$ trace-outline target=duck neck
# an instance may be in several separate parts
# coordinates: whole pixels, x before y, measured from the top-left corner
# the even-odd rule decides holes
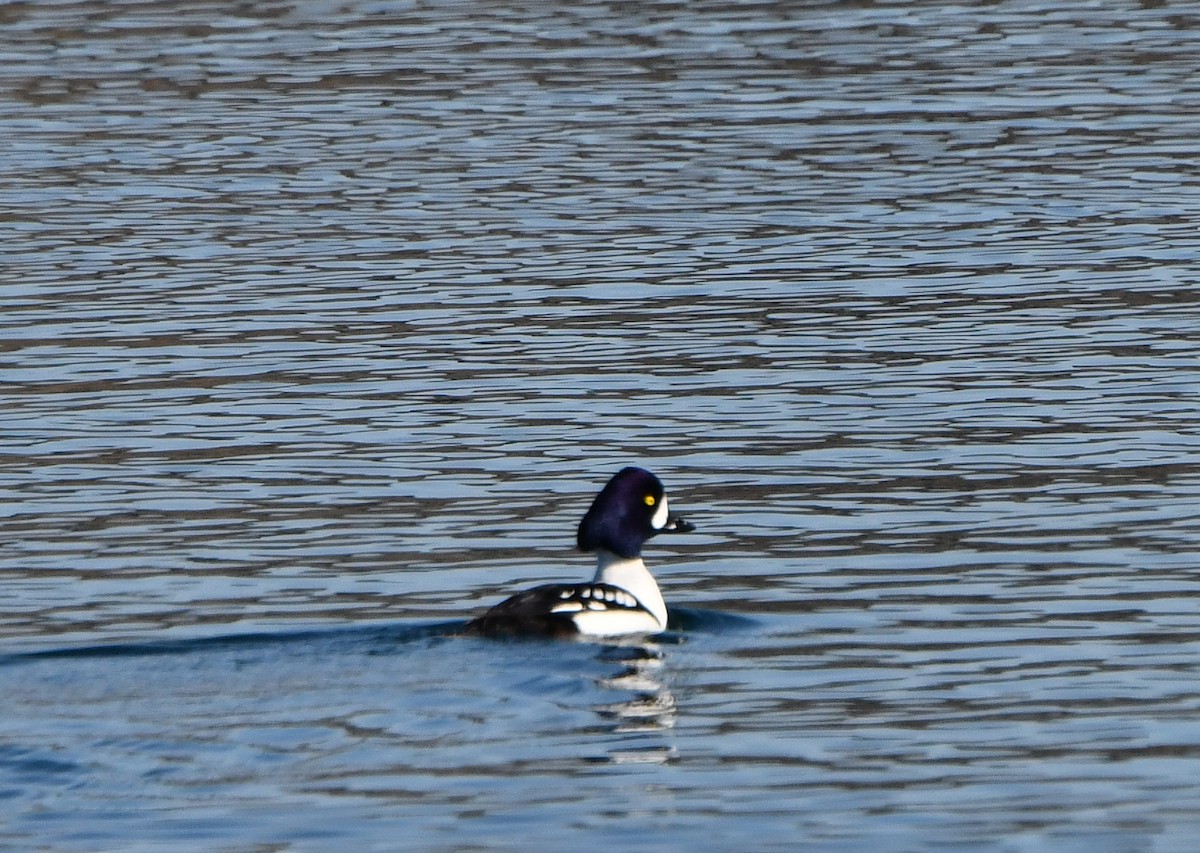
[[[598,562],[594,581],[613,585],[621,588],[632,594],[658,621],[661,629],[665,629],[667,621],[667,609],[656,581],[644,564],[640,557],[626,558],[602,550],[597,552]]]

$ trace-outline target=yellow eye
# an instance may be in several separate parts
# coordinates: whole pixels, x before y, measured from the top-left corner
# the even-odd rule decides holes
[[[654,506],[656,502],[656,499],[654,495],[647,495],[644,497],[644,501],[647,506]]]

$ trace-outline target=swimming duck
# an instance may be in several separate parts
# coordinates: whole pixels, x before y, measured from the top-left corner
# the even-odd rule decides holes
[[[597,554],[597,569],[591,582],[541,585],[514,595],[467,623],[467,631],[488,636],[609,637],[658,633],[667,627],[667,609],[655,579],[646,568],[641,557],[642,546],[650,537],[663,532],[691,532],[695,526],[670,512],[663,485],[654,474],[639,467],[626,467],[613,476],[598,494],[578,526],[577,543],[580,550]]]

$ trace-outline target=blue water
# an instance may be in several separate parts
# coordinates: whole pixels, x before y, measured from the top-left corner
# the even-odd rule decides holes
[[[0,10],[0,231],[0,847],[20,851],[746,850],[1187,853],[1200,830],[1200,509],[1200,245],[1198,33],[1196,16],[1168,4],[1005,2],[968,6],[755,2],[578,3],[17,4]],[[591,575],[573,529],[598,486],[626,463],[653,468],[696,533],[653,540],[646,554],[674,616],[667,635],[618,644],[483,641],[455,629],[518,587]]]

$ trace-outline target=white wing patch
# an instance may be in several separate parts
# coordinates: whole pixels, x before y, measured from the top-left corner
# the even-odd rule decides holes
[[[640,604],[634,596],[620,589],[586,586],[581,586],[560,591],[558,595],[559,601],[550,608],[549,613],[577,613],[583,611],[620,613],[630,610],[641,610]]]
[[[606,585],[582,585],[560,590],[548,612],[558,614],[568,614],[578,630],[583,634],[593,636],[615,636],[634,633],[656,633],[664,627],[652,613],[648,612],[634,595],[620,588]]]

